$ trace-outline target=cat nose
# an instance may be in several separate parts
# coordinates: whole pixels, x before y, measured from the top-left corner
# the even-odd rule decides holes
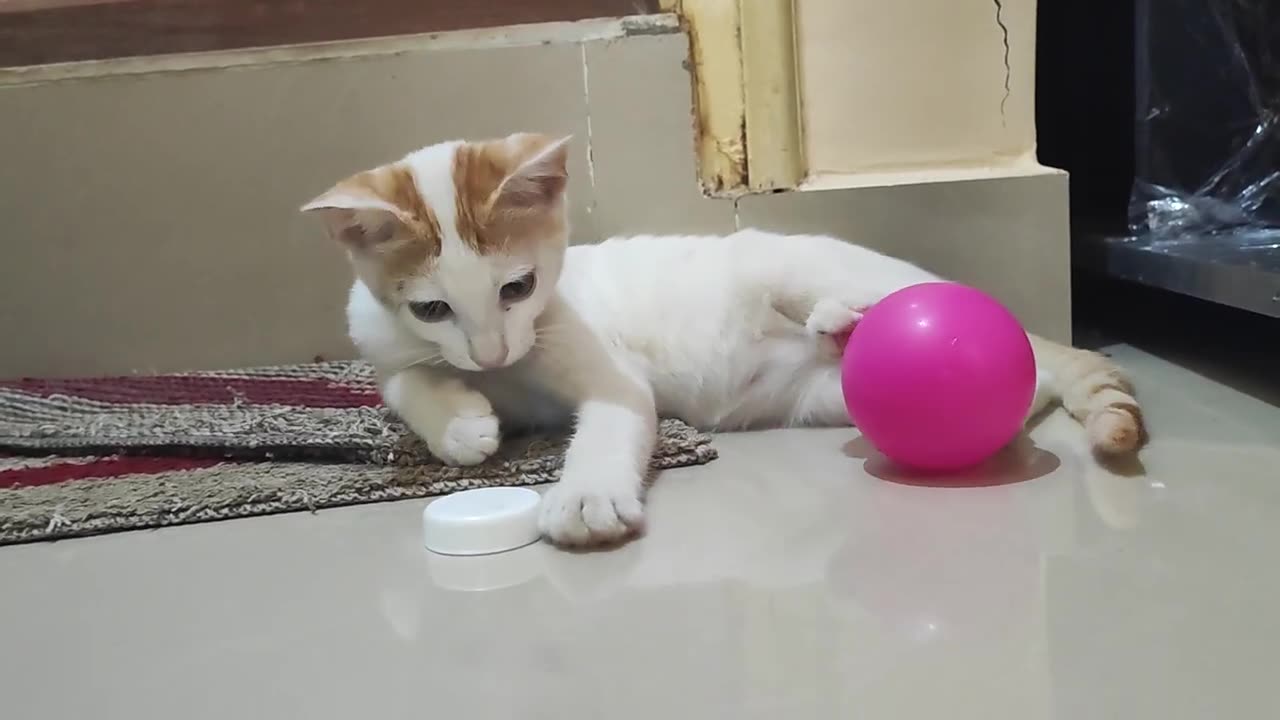
[[[494,335],[477,337],[471,340],[471,358],[481,369],[492,369],[501,367],[505,364],[508,354],[508,347],[504,337]]]

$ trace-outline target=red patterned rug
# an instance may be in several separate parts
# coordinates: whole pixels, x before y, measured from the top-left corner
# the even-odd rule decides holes
[[[445,467],[429,455],[424,444],[381,406],[371,369],[362,363],[336,362],[271,368],[102,379],[0,381],[0,544],[441,494],[472,487],[537,484],[557,479],[565,446],[563,437],[533,437],[510,441],[488,463],[468,468]],[[652,464],[656,470],[711,461],[716,456],[709,437],[675,420],[664,420]]]

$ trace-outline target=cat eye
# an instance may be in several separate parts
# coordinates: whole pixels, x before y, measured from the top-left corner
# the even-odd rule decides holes
[[[533,292],[536,286],[536,275],[532,272],[516,280],[504,284],[500,289],[499,293],[501,302],[509,304],[519,302],[529,297]]]
[[[428,301],[426,302],[409,302],[409,308],[411,312],[418,320],[428,323],[433,323],[442,321],[448,318],[452,315],[452,309],[448,304],[442,301]]]

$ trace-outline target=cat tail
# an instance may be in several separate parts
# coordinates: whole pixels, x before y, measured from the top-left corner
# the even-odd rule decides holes
[[[1098,353],[1073,348],[1032,335],[1031,340],[1038,371],[1047,382],[1051,391],[1058,396],[1067,412],[1083,424],[1092,449],[1100,454],[1113,455],[1134,452],[1148,440],[1142,414],[1131,383],[1122,369],[1108,358]]]

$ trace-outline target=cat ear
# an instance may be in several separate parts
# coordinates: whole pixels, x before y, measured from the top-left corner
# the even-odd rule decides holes
[[[568,179],[567,170],[568,146],[573,136],[567,136],[547,144],[524,162],[509,175],[504,180],[496,192],[492,207],[496,212],[527,211],[552,207],[563,198]]]
[[[401,223],[399,209],[360,187],[351,187],[340,184],[301,207],[301,212],[319,214],[324,221],[330,236],[352,249],[359,250],[368,249],[391,238]]]

